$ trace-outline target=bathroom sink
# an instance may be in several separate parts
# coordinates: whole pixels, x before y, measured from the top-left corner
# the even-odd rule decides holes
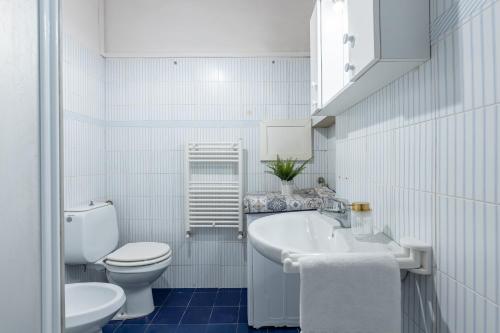
[[[367,239],[358,239],[353,236],[351,229],[342,228],[338,222],[332,218],[315,211],[306,211],[304,212],[295,212],[271,215],[259,219],[250,224],[248,228],[248,237],[254,248],[265,257],[279,264],[283,262],[283,254],[304,254],[308,255],[347,252],[356,252],[360,253],[369,252],[391,252],[397,257],[404,255],[404,251],[399,245],[382,233],[378,233]]]

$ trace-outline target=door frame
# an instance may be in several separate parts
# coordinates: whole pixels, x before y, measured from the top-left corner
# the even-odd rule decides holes
[[[62,142],[61,137],[62,129],[60,104],[60,97],[59,28],[60,24],[59,11],[59,0],[38,0],[39,54],[39,113],[40,135],[40,185],[41,249],[41,286],[42,314],[41,333],[53,333],[62,332],[64,327],[64,277],[62,248],[63,232],[61,223],[62,219],[62,159]]]

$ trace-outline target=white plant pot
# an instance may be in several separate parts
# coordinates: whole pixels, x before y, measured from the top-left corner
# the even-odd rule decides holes
[[[281,191],[282,195],[284,195],[288,196],[293,194],[294,190],[294,181],[286,181],[282,180],[281,185]]]

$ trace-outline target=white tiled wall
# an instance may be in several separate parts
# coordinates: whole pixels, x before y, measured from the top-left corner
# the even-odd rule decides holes
[[[475,332],[500,333],[500,248],[497,243],[500,238],[500,134],[500,2],[487,0],[432,0],[432,59],[417,69],[397,80],[338,117],[336,128],[336,158],[337,188],[339,195],[354,200],[366,200],[373,203],[376,225],[397,240],[404,235],[417,237],[432,244],[437,267],[434,276],[427,278],[410,274],[403,284],[404,332]]]
[[[68,38],[63,55],[65,126],[65,207],[88,202],[94,199],[113,199],[118,213],[121,244],[134,241],[157,241],[170,243],[174,252],[173,264],[156,284],[160,287],[241,287],[246,285],[245,241],[238,241],[236,230],[196,230],[191,240],[186,240],[184,232],[183,190],[183,148],[187,141],[229,141],[242,139],[246,159],[245,184],[247,191],[279,190],[279,183],[275,177],[264,173],[265,167],[259,162],[259,121],[266,119],[299,119],[308,117],[309,89],[309,59],[303,58],[102,58],[77,45]],[[328,156],[328,144],[332,145],[332,136],[327,129],[314,130],[314,160],[296,182],[299,187],[313,187],[319,176],[333,178],[333,165]],[[105,278],[90,271],[83,272],[82,267],[74,267],[66,271],[69,281]]]
[[[113,199],[118,210],[121,242],[152,240],[167,242],[173,247],[174,255],[173,264],[156,285],[162,287],[240,287],[246,285],[245,240],[238,242],[236,230],[216,230],[196,229],[190,241],[185,239],[183,206],[184,146],[189,141],[234,141],[241,138],[246,155],[245,179],[247,191],[279,190],[277,178],[264,173],[265,167],[259,162],[259,121],[265,119],[308,118],[309,98],[309,60],[305,58],[135,58],[107,58],[106,63],[107,155],[108,197]],[[297,184],[302,187],[314,185],[318,176],[327,176],[328,158],[328,130],[314,131],[314,160],[305,173],[297,179]]]
[[[336,175],[335,171],[336,157],[336,146],[335,125],[333,125],[327,129],[327,142],[328,152],[327,156],[328,160],[327,164],[328,164],[327,176],[326,181],[330,188],[335,189],[336,187]]]
[[[70,36],[65,36],[62,42],[62,101],[64,124],[63,136],[64,178],[64,208],[86,204],[91,200],[106,200],[106,192],[105,109],[104,85],[105,81],[105,61],[103,57],[83,47]],[[83,274],[82,267],[67,267],[66,276],[68,281],[79,280],[92,273]]]
[[[104,199],[106,195],[105,180],[106,167],[104,162],[105,158],[105,98],[104,93],[105,63],[104,58],[81,46],[67,35],[63,40],[62,67],[62,103],[64,114],[64,176],[65,190],[64,203],[66,208],[87,203],[89,198]]]

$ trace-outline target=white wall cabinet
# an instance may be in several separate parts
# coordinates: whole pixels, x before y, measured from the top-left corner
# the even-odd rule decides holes
[[[310,92],[311,100],[311,113],[314,114],[321,108],[322,104],[321,92],[320,88],[321,84],[321,44],[320,11],[320,1],[316,1],[310,21],[310,56],[311,94]]]
[[[347,28],[343,42],[348,48],[348,53],[347,60],[344,71],[350,74],[351,80],[355,80],[361,76],[371,65],[371,64],[379,59],[380,44],[378,40],[379,38],[379,23],[376,19],[379,0],[349,0],[347,3],[347,15],[348,21]]]
[[[311,111],[313,114],[320,110],[324,104],[342,89],[349,80],[349,76],[343,71],[344,65],[348,59],[342,43],[343,36],[347,28],[345,3],[343,1],[323,0],[317,0],[310,22],[311,82]]]
[[[312,114],[322,116],[339,114],[402,75],[430,59],[429,16],[429,0],[317,0],[311,21],[311,48],[311,108]]]
[[[262,121],[260,125],[260,157],[261,161],[267,161],[276,160],[277,155],[284,159],[290,159],[307,160],[312,157],[312,140],[311,119],[305,119],[303,120],[284,120]]]

